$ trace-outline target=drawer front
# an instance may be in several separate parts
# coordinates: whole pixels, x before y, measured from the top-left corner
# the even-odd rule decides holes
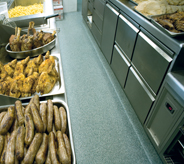
[[[148,90],[146,86],[138,75],[133,68],[134,67],[130,67],[130,72],[129,70],[128,76],[125,87],[125,92],[129,100],[133,107],[133,108],[137,115],[141,123],[143,124],[148,114],[153,102],[155,101],[155,99],[152,95]]]
[[[102,34],[101,49],[109,64],[111,61],[112,51],[114,43],[114,39],[116,30],[117,19],[119,14],[111,5],[107,4],[106,5],[104,13],[103,26]]]
[[[140,31],[131,23],[122,15],[120,15],[118,21],[117,31],[115,40],[118,45],[120,46],[123,51],[129,58],[131,60],[132,55],[134,46],[136,40],[137,34]]]
[[[94,23],[93,21],[92,24],[92,30],[91,28],[92,33],[96,40],[98,44],[99,46],[101,42],[101,33],[100,32]]]
[[[103,23],[102,19],[99,17],[95,10],[94,9],[93,16],[93,20],[96,25],[100,31],[102,31],[102,27]]]
[[[88,4],[88,9],[89,9],[92,14],[93,12],[93,4],[89,3]]]
[[[99,13],[102,18],[103,16],[104,11],[105,3],[103,0],[94,0],[94,10],[95,10]]]
[[[132,61],[135,66],[143,77],[154,92],[156,95],[162,82],[166,74],[168,68],[172,59],[159,47],[151,40],[145,35],[141,32],[140,32],[137,39],[135,47]]]
[[[130,67],[130,63],[128,61],[116,45],[114,47],[112,59],[111,66],[112,69],[119,82],[122,87],[123,89],[124,87],[124,86],[126,79],[129,67]]]

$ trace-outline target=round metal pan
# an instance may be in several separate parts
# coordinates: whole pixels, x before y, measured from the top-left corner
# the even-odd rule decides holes
[[[30,50],[24,51],[11,51],[9,43],[6,45],[5,49],[10,57],[18,59],[22,59],[28,57],[26,56],[34,57],[39,55],[45,53],[50,50],[55,46],[56,39],[56,35],[55,37],[52,41],[45,45],[41,46],[41,47]]]

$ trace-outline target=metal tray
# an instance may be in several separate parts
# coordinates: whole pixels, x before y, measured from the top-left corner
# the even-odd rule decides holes
[[[11,51],[9,43],[6,45],[5,49],[9,55],[10,57],[18,59],[23,59],[27,57],[28,56],[32,57],[39,56],[37,55],[43,54],[52,49],[55,45],[56,39],[56,34],[54,39],[55,40],[53,40],[47,44],[42,46],[41,47],[30,50],[24,51]]]
[[[174,13],[170,13],[168,14],[163,14],[151,16],[150,17],[152,23],[163,32],[171,37],[175,37],[184,35],[184,32],[179,33],[175,33],[168,30],[161,25],[157,22],[156,23],[155,18],[159,17],[160,16],[173,14]]]
[[[63,106],[65,108],[67,116],[67,131],[66,133],[69,138],[71,147],[72,157],[72,164],[76,164],[76,160],[74,146],[72,131],[71,123],[70,119],[70,115],[69,110],[67,105],[64,101],[60,100],[52,100],[53,104],[59,107]],[[5,111],[6,111],[9,106],[13,106],[16,104],[12,104],[10,105],[0,106],[0,112]],[[24,106],[28,105],[28,103],[22,103],[23,107]],[[40,103],[45,103],[48,101],[40,101]]]
[[[20,97],[19,99],[21,100],[28,99],[32,97],[36,94],[40,95],[39,96],[39,97],[54,96],[52,95],[63,94],[65,92],[64,83],[64,79],[62,70],[61,61],[60,54],[51,54],[51,56],[54,56],[55,60],[55,67],[59,75],[59,79],[56,83],[52,90],[49,93],[41,95],[42,94],[38,93],[35,92],[32,96],[28,97]]]

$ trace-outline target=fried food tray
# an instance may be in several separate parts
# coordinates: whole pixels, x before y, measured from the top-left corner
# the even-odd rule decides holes
[[[31,50],[23,51],[11,51],[10,46],[10,44],[8,43],[5,48],[5,49],[10,57],[18,59],[23,59],[27,57],[27,56],[34,57],[39,55],[45,53],[50,50],[55,46],[56,38],[56,34],[55,37],[52,41],[47,44],[37,48]]]
[[[59,107],[63,106],[65,108],[67,116],[67,126],[66,133],[70,141],[71,149],[72,160],[72,164],[76,164],[76,161],[75,152],[73,139],[72,130],[71,124],[70,117],[69,109],[67,105],[64,101],[60,100],[52,100],[54,106],[55,105]],[[0,106],[0,112],[5,111],[7,110],[9,106],[13,106],[16,104],[12,104],[10,105]],[[22,107],[23,105],[24,107],[28,105],[28,103],[22,103]],[[47,101],[40,101],[40,105],[42,103],[47,103]]]
[[[184,34],[184,32],[177,33],[173,32],[170,31],[165,28],[157,22],[154,20],[157,18],[164,15],[169,15],[174,13],[169,13],[167,14],[162,14],[158,15],[150,16],[150,19],[153,25],[154,25],[163,32],[171,37],[183,36]]]
[[[41,97],[52,96],[54,95],[61,94],[65,93],[64,83],[64,79],[63,74],[61,62],[61,57],[59,53],[56,54],[51,52],[51,56],[54,56],[55,60],[55,67],[58,73],[59,77],[59,78],[56,83],[52,90],[49,93],[41,95],[40,93],[35,93],[31,96],[29,97],[20,97],[19,99],[21,100],[28,99],[32,97],[36,94],[38,94],[40,98]]]
[[[32,98],[35,94],[38,94],[40,98],[41,97],[52,96],[60,94],[64,94],[65,93],[64,80],[62,66],[60,51],[59,46],[58,38],[56,38],[55,41],[55,47],[50,51],[50,55],[53,56],[54,56],[55,60],[55,67],[58,73],[59,77],[59,78],[52,90],[49,93],[41,95],[40,93],[35,93],[29,97],[21,97],[18,99],[23,100]],[[5,96],[8,98],[11,96]],[[10,60],[7,61],[9,62],[12,60],[8,61]],[[32,60],[32,58],[29,59]],[[8,62],[4,63],[5,64]]]

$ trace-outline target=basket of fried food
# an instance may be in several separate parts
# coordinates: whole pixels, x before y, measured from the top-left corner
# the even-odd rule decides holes
[[[17,98],[25,97],[29,97],[36,93],[36,92],[42,95],[51,92],[56,84],[59,80],[60,77],[58,73],[57,62],[55,57],[51,55],[49,51],[48,51],[44,57],[41,55],[32,59],[31,60],[29,56],[25,59],[18,61],[15,59],[8,63],[4,65],[4,64],[0,62],[0,94]],[[58,90],[58,88],[55,89]]]
[[[183,11],[179,12],[177,10],[177,12],[169,14],[165,14],[159,15],[151,16],[152,20],[151,20],[153,24],[154,24],[161,30],[172,37],[183,35],[184,35],[184,13]]]
[[[53,31],[53,33],[46,32],[40,31],[36,31],[34,27],[34,22],[32,21],[30,22],[29,23],[29,27],[27,32],[28,33],[21,36],[20,37],[21,28],[17,27],[15,29],[15,34],[10,36],[9,41],[5,48],[8,54],[13,58],[22,59],[27,57],[28,56],[32,57],[37,56],[40,54],[42,54],[50,50],[55,46],[56,32],[57,31]]]
[[[56,101],[48,99],[47,101],[40,101],[38,95],[35,95],[30,101],[29,103],[23,103],[18,99],[14,104],[7,106],[1,106],[0,109],[1,110],[0,117],[0,163],[11,164],[19,163],[24,164],[31,164],[35,163],[40,164],[52,164],[75,164],[75,157],[70,120],[69,111],[65,103],[61,101]]]

